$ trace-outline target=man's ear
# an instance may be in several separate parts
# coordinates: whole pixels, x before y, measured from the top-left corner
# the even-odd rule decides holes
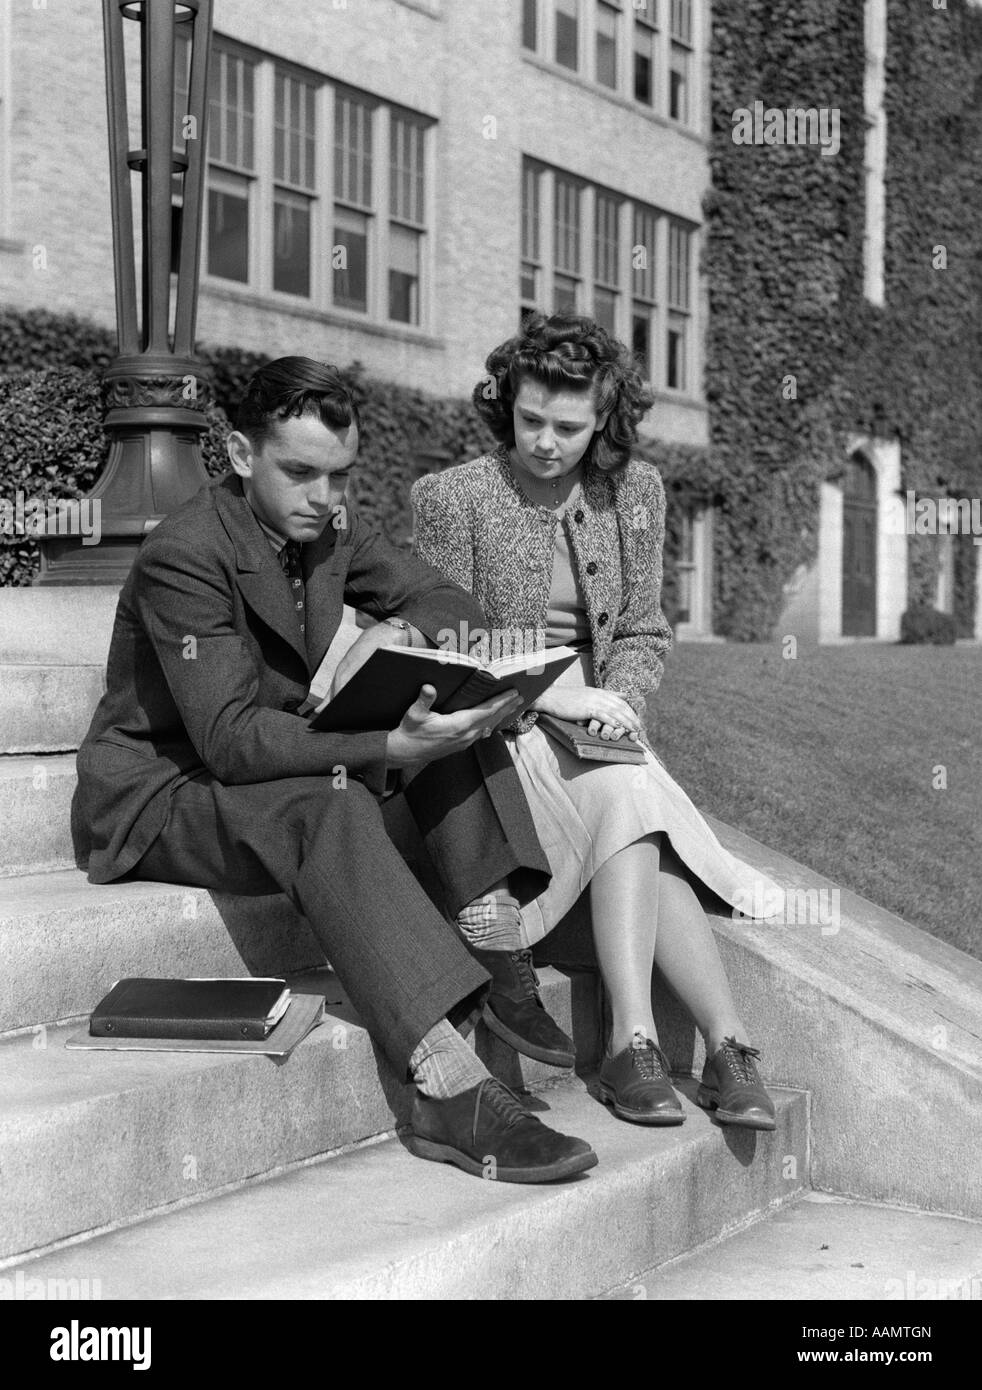
[[[253,451],[251,443],[245,435],[239,431],[232,431],[228,437],[226,444],[228,454],[233,470],[241,477],[248,478],[252,476],[253,470]]]

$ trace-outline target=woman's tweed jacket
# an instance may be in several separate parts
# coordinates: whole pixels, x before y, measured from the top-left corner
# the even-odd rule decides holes
[[[593,647],[595,680],[600,687],[621,691],[644,721],[645,696],[657,688],[673,635],[661,609],[662,553],[665,523],[665,492],[656,468],[634,460],[613,475],[587,465],[580,500],[564,514],[573,564],[585,596]],[[475,596],[493,629],[534,630],[539,645],[544,642],[558,516],[528,500],[513,475],[504,445],[472,462],[421,478],[411,490],[415,516],[415,549],[420,556]],[[524,733],[535,723],[536,714],[526,712],[508,727]]]

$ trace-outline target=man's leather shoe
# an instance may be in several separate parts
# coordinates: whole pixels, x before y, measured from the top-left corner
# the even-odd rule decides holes
[[[729,1037],[725,1039],[713,1057],[705,1062],[696,1103],[714,1111],[719,1122],[756,1129],[772,1131],[776,1129],[775,1108],[760,1080],[755,1061],[761,1056],[758,1050]]]
[[[474,1175],[505,1182],[535,1183],[567,1178],[597,1165],[597,1155],[586,1141],[559,1133],[523,1109],[514,1093],[496,1078],[488,1077],[476,1086],[455,1097],[438,1101],[417,1092],[411,1116],[412,1133],[407,1144],[416,1156],[440,1162],[449,1162]]]
[[[669,1080],[667,1060],[661,1050],[650,1038],[640,1038],[612,1058],[605,1059],[600,1070],[600,1097],[621,1118],[638,1123],[654,1125],[679,1125],[685,1118],[680,1102]]]
[[[491,987],[484,1003],[483,1018],[488,1028],[521,1054],[552,1066],[570,1068],[576,1064],[574,1043],[559,1027],[543,1006],[530,950],[506,951],[482,950],[469,945],[472,954],[491,976]]]

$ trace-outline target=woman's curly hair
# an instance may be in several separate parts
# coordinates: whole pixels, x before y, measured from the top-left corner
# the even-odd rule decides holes
[[[610,336],[595,320],[580,316],[535,314],[526,321],[520,334],[497,346],[486,359],[486,374],[471,393],[474,406],[497,440],[509,447],[515,446],[513,407],[523,377],[530,376],[552,390],[593,388],[597,414],[610,411],[604,428],[594,434],[584,460],[607,472],[627,464],[640,422],[654,401],[654,392],[639,370],[627,346]]]

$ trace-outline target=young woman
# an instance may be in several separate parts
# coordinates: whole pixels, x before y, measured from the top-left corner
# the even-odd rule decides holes
[[[781,907],[783,890],[728,852],[651,750],[645,730],[646,697],[657,689],[672,636],[660,605],[666,495],[656,469],[629,457],[638,425],[654,399],[626,349],[588,318],[536,316],[487,358],[487,376],[474,388],[474,404],[500,443],[496,450],[468,464],[420,479],[413,490],[417,552],[474,595],[485,610],[492,634],[534,632],[543,646],[572,645],[579,660],[506,729],[506,739],[554,874],[548,890],[519,913],[505,883],[457,921],[469,945],[493,978],[485,1021],[521,1051],[558,1065],[573,1065],[573,1045],[541,1006],[529,948],[552,930],[589,884],[594,946],[609,1000],[612,1027],[600,1077],[601,1096],[623,1119],[652,1124],[680,1124],[684,1118],[658,1038],[650,999],[654,963],[687,1007],[705,1038],[707,1058],[697,1099],[723,1122],[773,1130],[775,1108],[761,1084],[747,1030],[738,1015],[694,880],[752,916],[752,904],[766,902],[769,915]],[[542,713],[585,725],[603,739],[627,736],[645,750],[643,764],[582,761],[536,724]]]

